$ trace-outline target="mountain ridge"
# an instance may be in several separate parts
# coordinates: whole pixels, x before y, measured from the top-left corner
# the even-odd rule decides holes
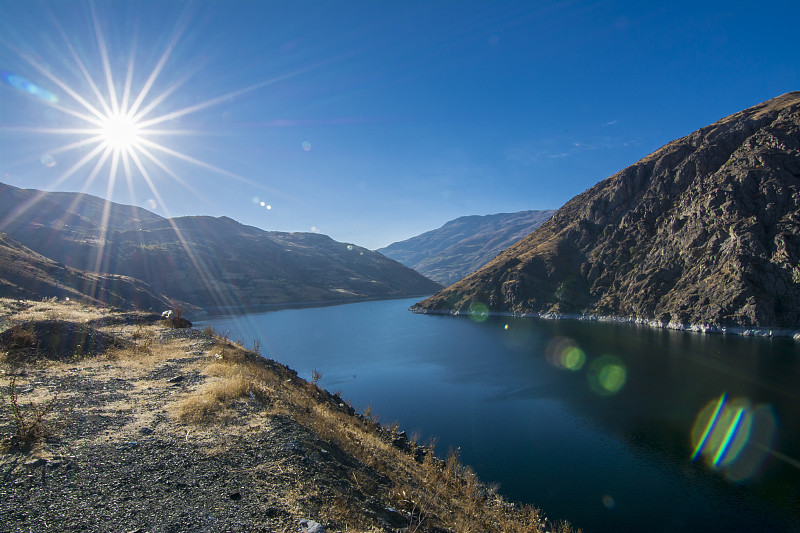
[[[308,233],[272,232],[245,225],[227,217],[194,216],[166,219],[140,208],[118,204],[78,193],[48,193],[0,184],[0,229],[35,252],[72,268],[92,272],[122,275],[138,279],[165,296],[202,308],[249,309],[301,302],[320,303],[417,296],[434,293],[441,286],[399,263],[359,246],[335,241],[327,236]]]
[[[671,327],[696,327],[702,329],[797,328],[800,323],[800,266],[800,92],[790,92],[734,114],[668,144],[570,200],[543,225],[475,273],[411,308],[419,312],[467,312],[478,303],[490,311],[557,316],[617,317]]]
[[[556,210],[529,210],[511,213],[500,213],[488,215],[467,215],[447,222],[438,228],[376,250],[386,256],[396,260],[435,281],[445,284],[450,284],[473,272],[490,261],[500,252],[534,230],[552,215]]]

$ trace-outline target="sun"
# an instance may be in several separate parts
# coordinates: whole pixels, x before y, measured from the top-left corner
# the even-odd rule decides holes
[[[169,63],[185,29],[185,24],[178,24],[172,31],[165,48],[149,72],[138,73],[140,67],[135,56],[142,51],[135,46],[135,37],[130,40],[128,49],[110,51],[94,3],[89,8],[96,49],[79,48],[71,42],[67,33],[53,17],[69,59],[69,71],[81,74],[69,82],[41,64],[35,55],[21,49],[13,51],[42,77],[34,82],[12,72],[0,69],[0,81],[58,112],[69,121],[67,126],[49,127],[0,126],[0,130],[16,130],[65,136],[73,140],[52,148],[42,157],[42,161],[55,161],[54,155],[70,152],[77,155],[50,186],[55,187],[76,175],[86,175],[81,191],[86,191],[96,178],[106,174],[107,190],[109,195],[121,178],[127,181],[129,189],[133,189],[133,179],[142,179],[159,205],[166,211],[166,207],[160,196],[157,181],[169,177],[188,190],[198,193],[189,181],[173,167],[175,162],[187,163],[256,187],[253,181],[180,151],[169,140],[178,137],[204,135],[203,131],[175,127],[181,118],[223,104],[239,96],[267,86],[282,78],[268,79],[206,100],[195,98],[195,103],[180,107],[181,96],[178,90],[190,79],[189,74],[171,82],[159,81],[164,72],[169,72]]]
[[[193,12],[187,8],[173,26],[164,29],[161,50],[137,45],[138,26],[107,41],[105,32],[114,25],[104,17],[103,2],[89,2],[86,29],[64,28],[55,12],[48,13],[55,31],[59,62],[64,70],[49,68],[34,47],[17,47],[0,36],[0,51],[9,47],[14,56],[30,69],[25,74],[0,69],[0,81],[36,104],[47,107],[47,112],[30,113],[31,118],[44,117],[48,122],[41,125],[0,125],[0,132],[21,132],[60,137],[66,140],[45,144],[38,160],[48,168],[49,188],[56,189],[70,180],[79,181],[81,193],[103,189],[109,199],[125,188],[134,201],[143,194],[149,195],[148,205],[170,218],[168,206],[162,197],[162,187],[173,191],[176,185],[199,198],[205,196],[197,183],[207,173],[232,179],[249,188],[263,188],[263,184],[215,165],[205,159],[214,154],[200,152],[207,143],[190,140],[220,133],[204,126],[209,123],[206,119],[194,120],[185,117],[202,113],[316,68],[318,64],[307,65],[219,94],[205,96],[198,92],[205,85],[195,82],[201,68],[182,68],[190,48],[181,45]],[[20,213],[35,206],[32,202],[19,208]],[[111,215],[107,204],[103,220]]]
[[[141,145],[141,136],[143,129],[138,121],[128,113],[118,112],[112,112],[106,116],[100,122],[100,128],[98,132],[102,139],[102,144],[106,147],[118,153],[120,152],[129,153]]]

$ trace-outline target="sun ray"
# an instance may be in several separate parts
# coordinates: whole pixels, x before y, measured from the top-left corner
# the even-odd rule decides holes
[[[181,185],[187,188],[192,192],[197,193],[197,190],[166,165],[157,158],[148,150],[142,146],[139,146],[136,150],[145,156],[163,171]],[[137,154],[132,154],[133,158]]]
[[[100,273],[108,271],[108,260],[110,259],[106,253],[108,229],[108,221],[110,217],[111,203],[109,199],[114,186],[119,158],[119,154],[115,152],[112,157],[113,157],[109,173],[109,178],[107,182],[106,198],[104,204],[100,227],[100,233],[97,245],[96,255],[94,263],[94,267],[90,272]],[[91,287],[91,295],[95,294],[99,278],[94,278]]]
[[[186,18],[174,32],[170,42],[142,88],[131,106],[129,110],[130,114],[135,117],[139,117],[144,114],[137,114],[137,111],[145,99],[163,68],[183,34],[190,19]]]
[[[79,103],[88,111],[96,117],[101,120],[105,115],[93,106],[64,82],[56,76],[43,67],[27,54],[19,50],[3,39],[4,44],[13,50],[23,59],[41,74],[46,77]],[[59,105],[48,102],[46,104],[61,111],[79,118],[88,122],[92,122],[92,119],[85,115]]]
[[[202,161],[149,140],[144,138],[140,139],[140,143],[170,155],[176,158],[192,163],[196,165],[219,173],[233,178],[250,185],[257,186],[257,184],[248,179]]]
[[[93,169],[85,181],[81,189],[82,194],[86,192],[99,174],[101,170],[111,153],[108,149],[105,149],[102,155],[98,159]]]
[[[140,111],[136,112],[136,108],[132,106],[130,112],[134,120],[139,121],[143,119],[149,112],[160,104],[176,90],[192,77],[199,70],[196,68],[179,79],[157,97],[152,100],[149,104]]]
[[[96,135],[96,136],[81,140],[55,148],[48,153],[51,155],[67,152],[89,145],[96,144],[102,141],[102,135]]]
[[[171,30],[165,47],[148,73],[140,71],[135,43],[140,37],[137,22],[127,40],[135,42],[118,65],[113,62],[120,55],[113,42],[105,37],[112,35],[104,22],[99,4],[89,4],[87,41],[92,55],[84,55],[82,41],[71,41],[67,26],[48,8],[47,13],[65,46],[63,55],[76,75],[63,77],[36,59],[28,48],[19,49],[0,35],[0,41],[61,92],[50,99],[40,99],[51,108],[75,120],[67,127],[0,127],[0,131],[15,131],[51,135],[78,135],[80,139],[63,144],[57,143],[45,155],[60,154],[81,150],[72,161],[61,155],[64,169],[47,188],[57,187],[79,173],[89,174],[82,181],[81,192],[87,192],[103,175],[105,182],[105,197],[109,203],[117,187],[127,187],[130,197],[134,198],[134,179],[140,177],[157,200],[160,209],[169,216],[152,171],[158,169],[159,174],[172,179],[187,191],[202,198],[198,188],[185,178],[172,162],[195,166],[257,188],[263,187],[247,178],[165,144],[153,137],[171,138],[182,136],[221,135],[217,130],[199,131],[188,128],[170,128],[170,121],[228,103],[233,99],[301,74],[320,66],[313,64],[189,105],[179,106],[173,111],[158,113],[161,106],[181,99],[172,100],[200,70],[201,66],[194,64],[167,82],[163,80],[192,19],[191,8],[184,8]],[[86,259],[86,266],[96,271],[108,267],[108,234],[109,208],[105,208],[102,215],[98,255]],[[198,262],[186,240],[178,235],[193,265],[209,284],[213,266]],[[0,230],[35,203],[29,202],[17,207],[0,222]],[[226,300],[225,295],[217,294],[214,298],[222,305]],[[177,235],[180,229],[171,221]]]
[[[3,126],[0,130],[7,131],[27,132],[49,134],[63,135],[84,134],[99,134],[100,129],[94,128],[48,128],[25,126]]]
[[[109,93],[109,98],[113,113],[119,113],[119,104],[117,98],[116,91],[104,36],[98,20],[97,19],[95,4],[90,4],[90,8],[94,31],[99,51]]]
[[[92,151],[87,154],[66,171],[59,176],[52,186],[57,186],[65,181],[98,155],[98,154],[107,149],[102,144],[98,144]]]
[[[125,174],[126,182],[128,189],[129,194],[131,198],[135,198],[135,193],[134,189],[133,180],[130,161],[133,156],[134,152],[131,151],[130,157],[126,156],[123,160],[123,166]]]
[[[138,38],[138,33],[135,33],[133,37],[133,41],[131,45],[131,51],[128,64],[121,105],[123,112],[127,113],[128,105],[131,89],[133,76],[136,45]]]
[[[141,121],[142,127],[147,127],[203,110],[214,106],[242,95],[298,75],[316,67],[314,66],[308,66],[274,78],[257,83],[241,89],[236,90],[191,106],[186,107],[154,118],[149,120]]]
[[[2,231],[12,222],[30,209],[36,206],[41,199],[41,196],[34,196],[29,200],[18,205],[7,214],[4,218],[0,220],[0,231]],[[103,146],[98,146],[83,158],[70,169],[66,171],[58,178],[54,184],[56,186],[66,180],[71,175],[90,161],[101,151],[103,150]],[[92,174],[97,173],[106,159],[102,155],[97,162],[94,170]]]
[[[105,115],[111,114],[111,108],[91,75],[63,29],[57,18],[50,11],[50,16],[63,40],[70,52],[78,67],[104,111]]]
[[[213,276],[205,263],[200,260],[193,252],[188,242],[183,235],[175,220],[169,216],[166,207],[164,207],[168,221],[192,264],[205,286],[210,289],[212,297],[215,301],[218,307],[226,307],[232,303],[229,298],[226,298],[218,283],[214,282]],[[156,199],[163,206],[165,206],[162,198],[148,172],[137,155],[134,153],[131,158]]]

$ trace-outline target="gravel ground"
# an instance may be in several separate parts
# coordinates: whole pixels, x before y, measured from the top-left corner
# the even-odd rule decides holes
[[[380,475],[287,416],[263,416],[251,401],[236,405],[242,416],[220,428],[199,428],[179,423],[168,407],[185,393],[205,382],[197,363],[207,359],[214,342],[208,335],[192,329],[160,330],[155,340],[172,348],[179,356],[156,358],[145,365],[120,364],[109,360],[86,360],[24,367],[17,382],[21,405],[30,398],[49,399],[59,390],[60,417],[67,423],[55,436],[28,450],[13,449],[0,457],[0,531],[69,531],[160,532],[211,531],[311,531],[323,508],[338,504],[336,498],[348,493],[350,508],[356,503],[371,531],[395,531],[408,525],[410,519],[377,498],[351,488],[354,472],[374,485],[387,482]],[[12,434],[14,426],[9,416],[0,420],[0,435]]]

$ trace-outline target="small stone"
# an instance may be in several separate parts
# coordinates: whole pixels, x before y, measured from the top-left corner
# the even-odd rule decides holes
[[[140,434],[145,435],[149,435],[153,433],[155,431],[151,428],[147,427],[144,427],[139,430]]]
[[[326,533],[325,528],[320,524],[312,520],[308,519],[300,519],[299,523],[302,529],[301,530],[302,533]]]
[[[396,435],[392,440],[392,444],[394,447],[404,451],[410,451],[410,447],[408,439],[406,434],[404,431]]]
[[[25,467],[29,469],[34,469],[47,464],[49,460],[43,458],[39,458],[32,460],[25,463],[24,464]]]
[[[179,375],[171,378],[166,381],[170,383],[174,384],[182,382],[185,378],[183,375]]]

